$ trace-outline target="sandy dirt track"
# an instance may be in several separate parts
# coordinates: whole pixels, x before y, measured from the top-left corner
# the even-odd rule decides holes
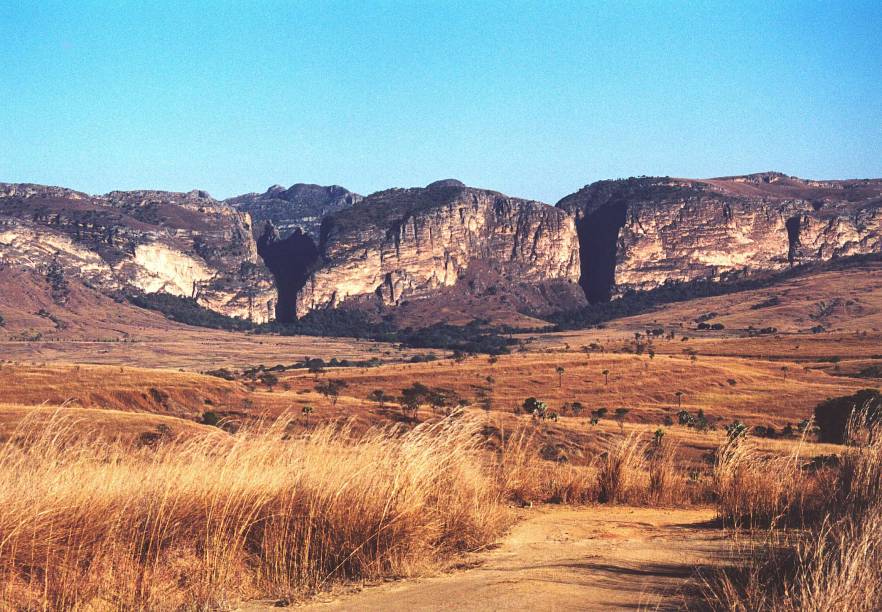
[[[496,549],[470,556],[463,565],[469,568],[420,579],[399,581],[353,591],[328,594],[302,608],[309,610],[374,610],[397,611],[428,610],[545,610],[680,609],[685,602],[683,593],[696,567],[717,564],[727,558],[729,548],[724,532],[713,523],[714,511],[706,509],[657,509],[600,506],[580,509],[549,507],[534,509],[504,537]],[[257,605],[242,610],[270,609]]]

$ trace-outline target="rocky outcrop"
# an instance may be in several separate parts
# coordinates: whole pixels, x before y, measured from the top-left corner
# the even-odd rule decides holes
[[[493,293],[517,292],[519,287],[553,286],[557,295],[563,285],[576,305],[583,299],[576,283],[579,277],[579,245],[572,217],[561,210],[539,202],[513,198],[497,192],[467,187],[457,181],[448,180],[431,184],[425,188],[393,189],[373,194],[352,207],[324,218],[316,251],[297,250],[306,257],[291,257],[290,272],[303,281],[294,284],[296,295],[280,296],[280,304],[294,304],[294,309],[277,313],[280,319],[302,316],[313,310],[335,307],[345,302],[364,301],[391,307],[405,300],[432,297],[439,289],[456,287],[469,291],[459,283],[471,271],[484,270],[480,274],[494,278]],[[278,266],[269,265],[279,279]]]
[[[251,231],[251,217],[213,199],[205,192],[176,193],[156,191],[111,192],[103,196],[92,196],[62,188],[33,185],[0,184],[0,262],[40,270],[56,261],[69,274],[104,292],[133,288],[147,293],[158,292],[193,298],[203,306],[224,314],[263,323],[274,316],[275,292],[270,275],[260,259]]]
[[[701,180],[649,177],[593,183],[551,206],[445,180],[414,189],[389,189],[364,198],[337,186],[296,185],[219,202],[205,192],[116,191],[98,197],[65,188],[26,184],[0,184],[0,263],[38,272],[58,268],[108,295],[131,289],[191,297],[208,309],[257,322],[294,319],[313,311],[349,305],[385,314],[389,307],[398,307],[395,316],[427,324],[445,318],[469,320],[491,312],[497,322],[512,313],[528,317],[578,307],[587,301],[602,301],[631,290],[648,290],[667,283],[712,279],[844,256],[882,252],[882,180],[810,181],[775,173]]]
[[[560,201],[557,206],[575,216],[581,244],[581,284],[590,301],[602,301],[626,291],[651,289],[667,283],[716,278],[747,271],[781,269],[797,263],[882,251],[882,180],[809,181],[776,173],[765,173],[705,180],[648,177],[594,183]]]
[[[363,197],[337,185],[329,186],[322,186],[311,184],[295,184],[287,189],[278,185],[271,187],[263,194],[251,193],[228,199],[226,203],[241,211],[249,213],[253,221],[256,238],[260,236],[267,221],[277,230],[281,238],[286,238],[298,230],[318,241],[322,219],[328,215],[346,209],[361,201]]]

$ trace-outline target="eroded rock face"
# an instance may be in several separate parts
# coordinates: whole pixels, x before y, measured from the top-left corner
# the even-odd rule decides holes
[[[251,193],[228,199],[226,203],[243,212],[250,214],[253,221],[256,239],[261,235],[266,222],[270,222],[278,232],[282,240],[298,230],[317,241],[322,220],[325,216],[349,208],[364,198],[337,185],[325,186],[297,183],[288,188],[277,185],[271,187],[263,194]]]
[[[92,196],[62,188],[33,185],[0,184],[0,261],[27,268],[46,269],[55,260],[70,274],[105,292],[132,287],[148,293],[159,292],[194,298],[203,306],[224,314],[263,323],[274,316],[275,292],[270,275],[260,259],[251,231],[251,217],[215,200],[204,192],[175,193],[156,191],[112,192],[103,196]]]
[[[574,214],[581,239],[581,283],[590,301],[601,301],[626,291],[652,289],[670,281],[689,281],[705,278],[715,278],[749,270],[779,270],[795,263],[882,251],[882,180],[808,181],[774,172],[754,175],[703,180],[652,177],[594,183],[560,201],[557,206]]]
[[[397,305],[403,300],[430,297],[439,289],[456,286],[469,270],[485,266],[489,275],[500,280],[493,290],[501,292],[516,291],[519,286],[570,285],[575,305],[582,299],[576,283],[579,277],[579,246],[573,218],[562,210],[537,202],[512,198],[496,192],[466,187],[457,181],[448,180],[432,184],[425,188],[393,189],[373,194],[350,208],[327,217],[322,226],[318,251],[319,259],[296,295],[294,312],[279,313],[279,318],[304,315],[312,310],[335,307],[348,300],[368,299],[386,305]]]

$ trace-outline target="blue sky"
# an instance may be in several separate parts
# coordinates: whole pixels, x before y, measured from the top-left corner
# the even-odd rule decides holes
[[[0,181],[60,184],[91,192],[148,187],[181,190],[203,187],[219,198],[294,182],[335,183],[365,193],[392,186],[413,186],[452,176],[474,185],[552,202],[594,180],[644,174],[699,177],[772,170],[814,178],[882,177],[882,2],[845,2],[449,2],[10,2],[0,0],[0,71],[4,89],[0,107]]]

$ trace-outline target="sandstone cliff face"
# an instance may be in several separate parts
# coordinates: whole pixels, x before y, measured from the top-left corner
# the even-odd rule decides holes
[[[322,226],[320,242],[316,251],[298,262],[309,271],[292,301],[280,296],[280,304],[293,302],[293,312],[279,312],[279,318],[303,315],[313,310],[337,306],[348,300],[367,300],[386,305],[396,305],[407,299],[431,297],[438,289],[456,287],[467,272],[480,269],[499,281],[492,291],[512,292],[520,286],[567,285],[575,305],[582,299],[576,283],[579,277],[579,244],[572,217],[559,209],[537,202],[512,198],[496,192],[466,187],[457,181],[440,181],[425,188],[388,190],[374,194],[348,209],[327,217]]]
[[[574,214],[582,243],[581,283],[590,301],[601,301],[629,290],[648,290],[669,282],[714,278],[749,270],[776,270],[798,263],[841,256],[880,252],[882,244],[882,181],[808,181],[775,173],[704,180],[648,178],[596,182],[563,199],[557,206]]]
[[[163,292],[196,299],[201,305],[221,313],[263,322],[274,316],[275,293],[270,276],[258,256],[249,216],[214,200],[204,192],[195,191],[185,194],[154,191],[114,192],[101,196],[92,196],[62,188],[28,185],[0,184],[0,261],[30,269],[46,269],[53,260],[70,274],[105,292],[132,287],[148,293]]]
[[[337,185],[329,186],[322,186],[311,184],[295,184],[287,189],[278,185],[271,187],[263,194],[251,193],[228,199],[224,202],[251,215],[256,238],[261,235],[267,222],[275,228],[281,238],[286,238],[298,230],[317,241],[322,220],[327,215],[346,209],[361,201],[363,197]]]

